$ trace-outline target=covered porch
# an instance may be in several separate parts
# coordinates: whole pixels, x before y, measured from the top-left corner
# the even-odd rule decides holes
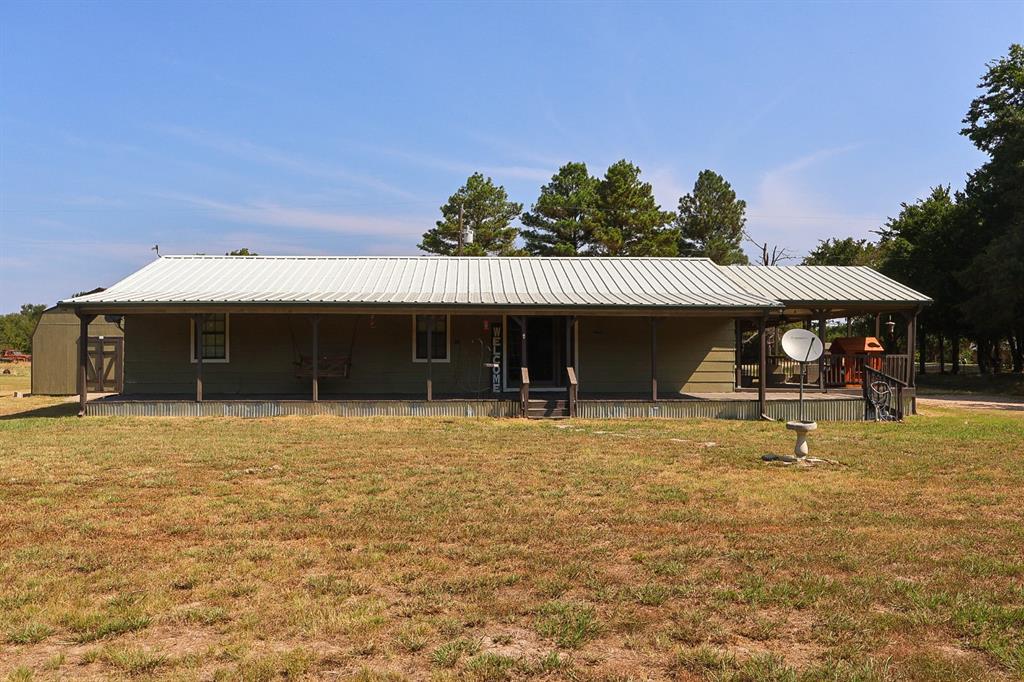
[[[918,309],[928,299],[867,268],[718,266],[704,258],[412,258],[164,256],[109,289],[63,302],[81,321],[79,369],[80,414],[143,410],[207,414],[321,412],[327,413],[480,414],[535,417],[705,416],[759,419],[796,418],[795,365],[779,357],[768,336],[791,324],[816,325],[824,337],[826,319],[888,313],[905,315],[909,350]],[[868,358],[833,353],[819,361],[808,418],[867,418],[872,399],[866,387],[887,386],[899,414],[914,385],[909,352]],[[119,397],[90,402],[88,392],[104,385],[105,368],[91,367],[86,348],[88,323],[99,314],[124,323],[124,389]]]

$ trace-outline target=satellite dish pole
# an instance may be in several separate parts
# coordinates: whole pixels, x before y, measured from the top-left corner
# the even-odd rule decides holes
[[[792,329],[784,334],[781,342],[783,350],[789,357],[799,363],[800,369],[799,416],[798,421],[788,421],[785,428],[795,431],[797,435],[795,454],[798,458],[808,455],[808,449],[806,437],[808,432],[817,429],[816,422],[806,420],[804,408],[804,386],[807,363],[815,361],[822,355],[824,349],[822,341],[811,331],[804,329]]]

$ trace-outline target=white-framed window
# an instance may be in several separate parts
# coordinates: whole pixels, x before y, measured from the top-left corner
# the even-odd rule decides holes
[[[199,340],[197,343],[194,319],[190,319],[189,323],[190,331],[190,359],[193,364],[197,361],[196,354],[197,348],[201,348],[203,363],[229,363],[230,326],[228,313],[205,314]]]
[[[432,362],[450,362],[450,315],[413,315],[412,328],[412,356],[413,362],[427,362],[427,340],[429,331],[430,319],[434,318],[434,329],[432,343]]]

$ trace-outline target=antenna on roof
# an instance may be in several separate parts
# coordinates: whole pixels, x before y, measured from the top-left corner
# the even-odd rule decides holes
[[[459,204],[459,226],[458,247],[456,255],[463,255],[463,252],[466,245],[472,243],[474,236],[472,228],[466,229],[464,225],[464,204]]]
[[[151,250],[156,252],[157,257],[160,257],[159,246],[158,244],[152,247]]]

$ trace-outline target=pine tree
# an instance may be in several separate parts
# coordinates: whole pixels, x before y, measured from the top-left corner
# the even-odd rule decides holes
[[[651,185],[640,180],[640,168],[625,160],[620,160],[609,167],[598,188],[598,222],[593,232],[593,251],[596,255],[609,256],[673,256],[677,254],[677,232],[669,226],[674,214],[662,210],[655,200]]]
[[[490,178],[486,178],[480,173],[474,173],[467,181],[440,209],[443,219],[436,221],[436,227],[424,233],[419,249],[434,254],[479,256],[494,255],[521,255],[515,244],[519,229],[510,223],[522,212],[522,204],[509,201],[507,193],[503,186],[496,186]],[[460,248],[460,228],[472,233],[472,240],[467,240]]]
[[[749,262],[741,247],[744,231],[746,202],[738,199],[730,184],[720,175],[710,170],[704,170],[699,173],[692,192],[679,199],[677,222],[679,233],[679,254],[686,256],[701,256],[709,258],[719,265],[744,264]]]
[[[539,197],[529,212],[523,213],[521,221],[528,229],[522,231],[527,252],[532,255],[547,256],[569,256],[584,255],[590,243],[597,219],[597,205],[599,180],[590,175],[585,164],[580,162],[570,162],[561,167],[548,184],[541,188]]]

